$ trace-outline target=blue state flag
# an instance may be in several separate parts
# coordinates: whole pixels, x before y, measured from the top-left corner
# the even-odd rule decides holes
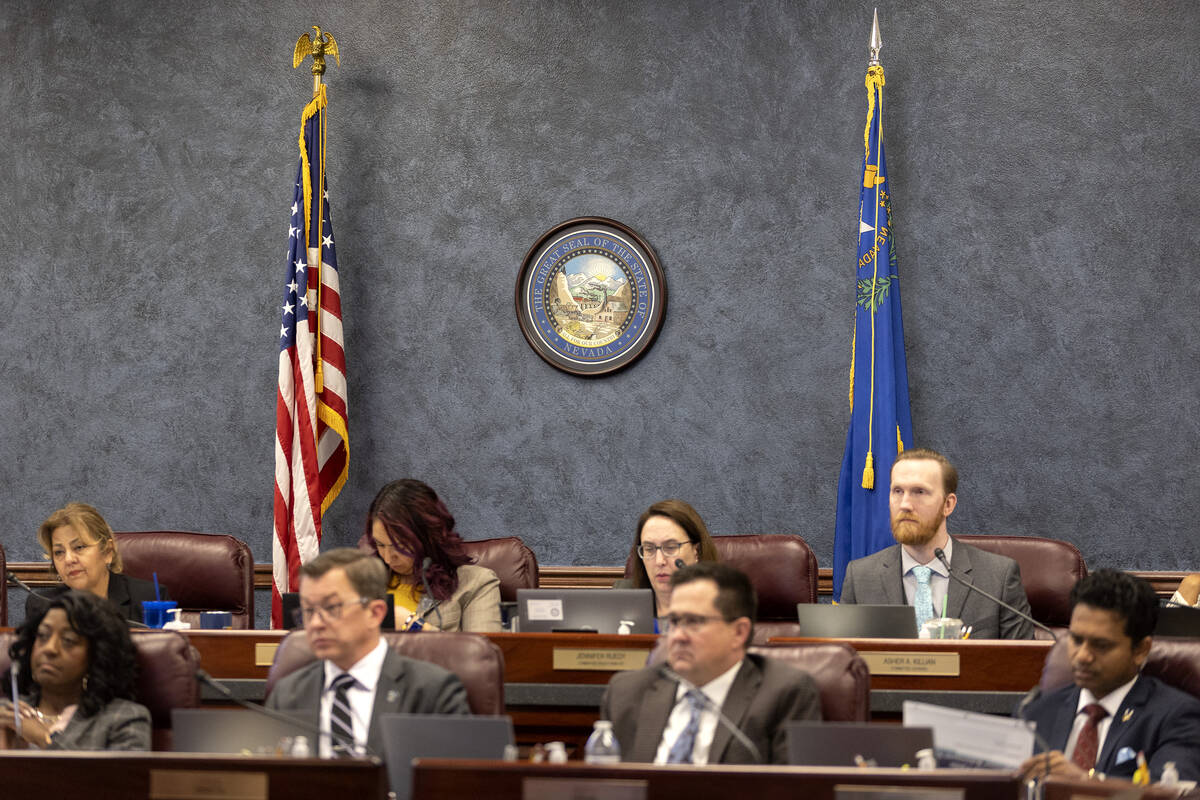
[[[851,414],[838,486],[834,555],[834,593],[839,599],[847,564],[893,544],[889,516],[889,474],[897,453],[913,443],[897,258],[892,225],[892,212],[883,143],[884,81],[883,67],[877,64],[867,71],[868,107],[864,143],[863,179],[860,193],[853,342],[849,395]]]

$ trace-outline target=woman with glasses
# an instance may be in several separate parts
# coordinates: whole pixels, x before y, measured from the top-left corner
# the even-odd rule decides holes
[[[478,632],[497,632],[501,630],[499,578],[492,570],[472,563],[455,528],[454,518],[432,488],[419,480],[405,479],[389,483],[378,492],[369,509],[363,543],[388,566],[390,573],[389,591],[394,598],[396,630],[416,629]]]
[[[88,592],[109,601],[126,620],[143,622],[143,601],[156,599],[155,587],[151,582],[124,575],[122,563],[111,527],[94,507],[83,503],[73,502],[52,513],[39,528],[38,541],[51,565],[51,570],[62,585],[27,598],[25,613],[27,620],[45,608],[46,602],[71,589]],[[165,587],[160,587],[162,601],[171,599]]]
[[[10,700],[0,701],[0,739],[8,739],[4,746],[53,750],[149,750],[151,746],[151,717],[146,707],[134,702],[137,658],[126,623],[113,606],[88,591],[65,590],[23,623],[9,651],[20,701],[15,713]],[[4,686],[14,685],[12,673],[3,675]]]
[[[716,562],[720,560],[711,537],[700,515],[686,502],[676,499],[668,499],[654,504],[641,515],[631,553],[633,565],[632,588],[652,588],[655,593],[657,616],[666,614],[669,601],[671,576],[678,568],[676,562],[681,560],[685,566],[699,562]]]

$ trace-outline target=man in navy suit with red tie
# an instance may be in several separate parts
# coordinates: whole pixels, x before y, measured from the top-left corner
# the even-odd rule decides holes
[[[1120,571],[1101,569],[1080,581],[1073,589],[1068,647],[1073,683],[1032,702],[1023,717],[1037,723],[1037,731],[1052,750],[1029,758],[1021,767],[1025,779],[1049,775],[1082,779],[1099,773],[1128,780],[1137,768],[1138,754],[1143,752],[1153,781],[1160,780],[1165,763],[1174,762],[1182,780],[1200,780],[1200,700],[1139,672],[1151,649],[1151,635],[1157,622],[1158,600],[1152,587],[1145,581]]]

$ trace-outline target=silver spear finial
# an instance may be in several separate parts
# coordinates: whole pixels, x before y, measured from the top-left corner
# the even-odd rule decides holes
[[[879,29],[878,12],[876,7],[874,15],[869,48],[870,54],[869,66],[877,66],[881,64],[879,54],[882,47],[882,41]]]

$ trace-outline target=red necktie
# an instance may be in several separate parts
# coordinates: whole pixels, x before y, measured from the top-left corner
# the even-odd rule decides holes
[[[1083,712],[1087,715],[1087,719],[1078,737],[1074,751],[1071,758],[1072,763],[1087,771],[1094,768],[1098,753],[1099,738],[1098,733],[1098,722],[1108,715],[1108,711],[1096,702],[1084,707]]]

